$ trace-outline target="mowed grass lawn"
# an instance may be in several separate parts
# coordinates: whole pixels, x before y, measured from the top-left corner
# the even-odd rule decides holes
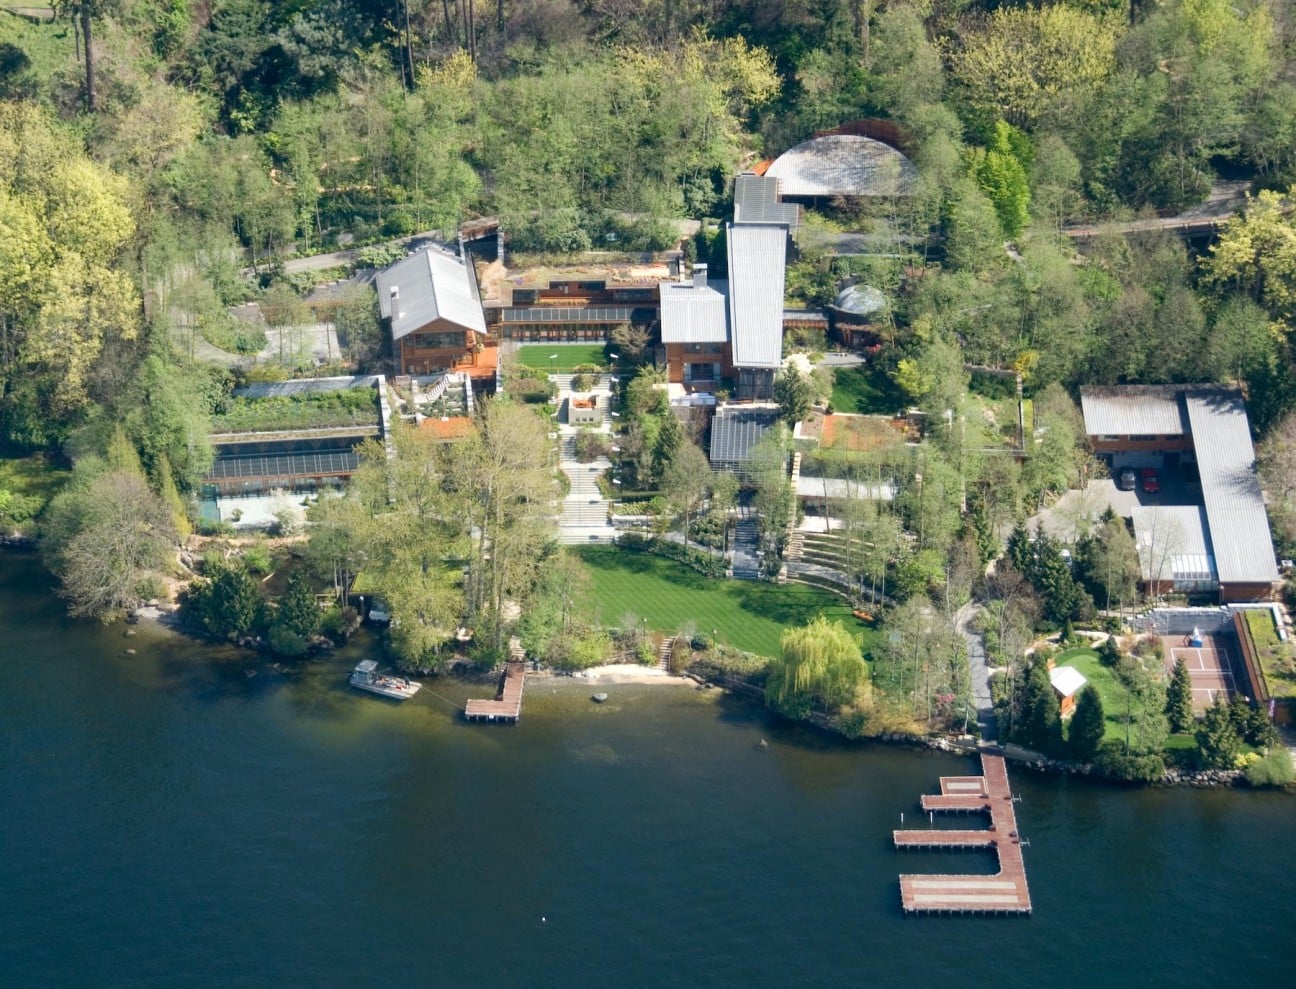
[[[554,343],[550,344],[533,344],[520,346],[518,350],[518,362],[524,366],[547,372],[568,373],[578,366],[584,364],[606,367],[608,363],[604,344],[573,344]],[[550,361],[550,355],[557,355],[556,360]]]
[[[617,626],[627,614],[646,619],[651,630],[675,632],[691,621],[699,634],[708,635],[716,628],[720,642],[765,656],[778,656],[783,630],[803,624],[820,614],[842,621],[853,634],[863,636],[863,649],[868,652],[881,640],[881,633],[856,619],[843,600],[832,594],[802,585],[708,578],[676,562],[644,553],[631,553],[608,547],[585,547],[577,550],[590,576],[589,607],[596,622]]]
[[[1055,658],[1056,666],[1074,666],[1098,691],[1102,700],[1105,719],[1104,739],[1124,739],[1124,725],[1121,719],[1126,709],[1128,691],[1111,670],[1102,665],[1097,653],[1088,647],[1080,646],[1066,650]]]
[[[831,399],[835,411],[840,413],[881,414],[893,415],[905,406],[906,399],[878,363],[833,368],[834,384]]]

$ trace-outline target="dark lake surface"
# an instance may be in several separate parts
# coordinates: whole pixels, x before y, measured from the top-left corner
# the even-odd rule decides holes
[[[348,690],[344,678],[360,647],[283,676],[247,653],[202,647],[150,627],[127,639],[122,630],[70,623],[31,559],[0,554],[0,986],[267,986],[468,985],[495,986],[1260,986],[1289,981],[1296,956],[1296,798],[1276,794],[1117,789],[1011,771],[1035,908],[1033,918],[907,918],[899,910],[900,871],[992,872],[989,854],[896,853],[888,842],[902,810],[913,826],[920,794],[937,790],[939,775],[977,772],[974,760],[844,743],[776,723],[751,703],[683,688],[609,688],[610,702],[598,707],[576,683],[530,686],[520,726],[465,725],[455,707],[477,690],[439,680],[403,706]]]

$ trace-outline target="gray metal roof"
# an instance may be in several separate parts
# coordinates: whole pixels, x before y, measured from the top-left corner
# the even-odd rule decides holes
[[[1135,506],[1132,515],[1136,544],[1142,576],[1145,581],[1194,581],[1215,582],[1219,578],[1208,532],[1208,522],[1205,510],[1197,505],[1157,506]]]
[[[786,225],[790,231],[796,230],[800,217],[800,208],[795,204],[781,202],[779,194],[779,179],[766,176],[758,176],[753,173],[744,173],[736,177],[734,195],[734,223],[759,224],[769,223]]]
[[[1183,386],[1115,386],[1081,388],[1081,401],[1087,435],[1095,436],[1182,436],[1189,431],[1182,403]]]
[[[751,450],[779,420],[778,408],[742,406],[725,406],[718,408],[712,421],[711,434],[710,461],[716,467],[745,464],[749,457]]]
[[[766,172],[766,177],[780,179],[780,191],[784,197],[805,197],[816,198],[837,196],[872,197],[912,194],[918,177],[917,169],[900,151],[874,139],[857,135],[837,134],[814,138],[792,148],[776,159]]]
[[[415,253],[379,272],[377,282],[381,316],[391,320],[393,340],[398,340],[440,319],[484,335],[486,328],[475,274],[463,260],[436,248],[430,247]]]
[[[736,367],[759,368],[779,368],[782,360],[782,327],[786,268],[787,228],[776,225],[727,224],[727,235],[729,274],[729,306],[733,362]]]
[[[663,282],[660,286],[660,318],[663,343],[724,343],[728,338],[728,327],[725,282],[712,282],[704,286],[696,286],[693,281],[683,282]]]
[[[1211,538],[1220,581],[1224,583],[1263,583],[1278,579],[1270,528],[1255,467],[1255,457],[1244,403],[1239,393],[1221,390],[1216,392],[1188,392],[1184,398],[1194,444]]]

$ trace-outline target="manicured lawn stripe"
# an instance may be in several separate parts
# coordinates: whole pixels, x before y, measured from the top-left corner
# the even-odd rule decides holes
[[[606,547],[586,547],[578,550],[591,578],[588,606],[594,618],[606,625],[619,625],[626,614],[647,619],[651,630],[677,631],[687,622],[693,621],[699,634],[709,635],[716,628],[720,641],[764,656],[777,656],[784,628],[803,624],[821,613],[844,622],[853,634],[863,634],[865,652],[873,648],[881,634],[855,619],[845,602],[830,593],[802,585],[779,585],[761,582],[707,578],[675,562],[647,554],[626,552]]]
[[[518,350],[518,362],[524,366],[547,372],[570,373],[577,365],[590,364],[600,367],[605,367],[609,364],[603,344],[572,344],[554,343],[552,344],[533,344],[520,346]],[[549,357],[554,354],[558,355],[554,361],[550,361]]]

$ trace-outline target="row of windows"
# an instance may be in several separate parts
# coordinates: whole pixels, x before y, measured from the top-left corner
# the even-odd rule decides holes
[[[422,349],[438,349],[461,348],[466,346],[465,335],[461,330],[452,332],[429,332],[413,334],[408,338],[414,347]]]

